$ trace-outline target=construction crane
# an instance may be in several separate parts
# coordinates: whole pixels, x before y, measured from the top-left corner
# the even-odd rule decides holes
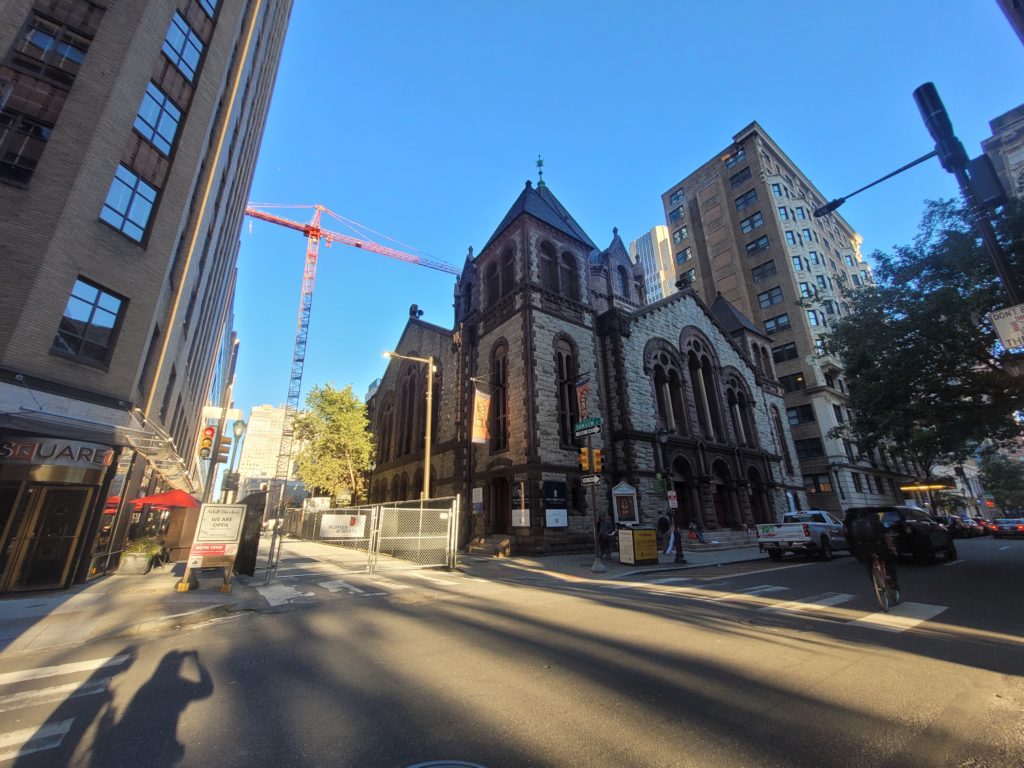
[[[247,216],[289,228],[304,234],[308,238],[293,355],[287,395],[284,428],[274,479],[281,482],[278,503],[279,512],[283,511],[294,437],[293,418],[298,411],[311,311],[319,246],[322,238],[329,248],[333,243],[340,243],[458,276],[461,270],[449,264],[384,246],[366,239],[361,239],[322,228],[321,223],[322,214],[326,213],[344,223],[352,223],[321,205],[307,206],[294,206],[259,204],[250,203],[244,211]],[[314,213],[310,224],[284,218],[258,209],[257,205],[261,207],[314,208]]]

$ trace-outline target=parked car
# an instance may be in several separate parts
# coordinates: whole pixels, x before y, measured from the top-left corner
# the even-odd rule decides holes
[[[962,517],[954,515],[941,514],[931,516],[934,521],[946,526],[955,537],[967,537],[980,535],[977,524]]]
[[[798,512],[785,513],[781,524],[757,524],[757,534],[759,549],[767,553],[772,560],[780,560],[785,552],[795,552],[815,555],[824,560],[832,559],[833,550],[849,550],[843,523],[829,511],[810,510]]]
[[[891,505],[887,506],[852,507],[847,510],[844,523],[848,538],[852,523],[859,516],[870,514],[879,515],[883,525],[895,534],[894,542],[898,555],[911,555],[915,562],[922,563],[932,561],[937,554],[942,554],[947,561],[956,559],[957,553],[952,533],[946,526],[936,522],[923,510],[916,507]]]
[[[993,521],[983,518],[978,518],[977,521],[982,530],[982,535],[988,535],[994,533],[996,529],[996,525]]]
[[[961,520],[961,525],[965,536],[970,537],[975,537],[984,535],[984,531],[977,519],[969,517],[963,517]]]
[[[997,538],[1012,537],[1024,537],[1024,518],[1002,518],[993,521],[995,529],[992,534]]]

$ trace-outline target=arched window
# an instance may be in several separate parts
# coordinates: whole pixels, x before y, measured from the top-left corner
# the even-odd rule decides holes
[[[439,415],[441,411],[441,397],[443,390],[443,383],[442,370],[439,362],[435,360],[434,365],[434,377],[432,385],[432,411],[431,416],[432,444],[437,444],[439,441]]]
[[[515,271],[514,250],[510,245],[502,254],[501,263],[501,295],[504,296],[510,294],[515,284]]]
[[[580,293],[576,259],[570,252],[563,252],[560,263],[560,282],[562,295],[575,301],[580,301]]]
[[[738,395],[738,403],[744,432],[747,440],[746,445],[756,448],[759,444],[758,437],[754,422],[753,413],[753,401],[749,399],[745,393],[741,392]]]
[[[498,301],[499,295],[499,276],[498,267],[496,263],[492,261],[485,267],[484,274],[484,287],[486,298],[486,304],[488,308],[492,307]]]
[[[558,414],[560,442],[565,445],[571,445],[573,441],[573,429],[579,417],[575,387],[578,374],[574,350],[568,341],[560,338],[555,344],[556,360],[556,378],[558,390]]]
[[[378,436],[377,455],[377,464],[383,464],[391,460],[394,437],[393,431],[394,429],[394,411],[393,406],[389,404],[385,409],[381,418]]]
[[[734,390],[728,389],[727,400],[733,427],[734,437],[736,444],[741,446],[746,444],[746,440],[743,428],[743,421],[740,412],[740,408],[737,396]]]
[[[395,501],[402,500],[400,480],[397,475],[392,478],[390,493],[390,499],[388,500]]]
[[[654,387],[655,391],[657,412],[660,421],[670,430],[672,423],[669,413],[668,378],[664,369],[659,363],[654,366]]]
[[[630,290],[629,286],[630,282],[629,275],[625,267],[620,266],[617,268],[618,280],[618,286],[620,295],[627,299],[630,299]]]
[[[508,350],[507,345],[501,344],[492,352],[490,381],[491,385],[490,433],[491,437],[491,451],[500,451],[508,448],[508,415],[507,372]]]
[[[701,367],[700,362],[695,353],[691,352],[688,356],[689,377],[693,391],[697,415],[697,425],[702,435],[711,437],[711,415],[701,373]]]
[[[711,361],[706,356],[701,358],[701,375],[706,399],[710,413],[710,418],[714,433],[720,440],[725,440],[725,433],[721,411],[721,401]]]
[[[542,287],[548,290],[558,292],[558,270],[555,249],[551,244],[545,241],[540,246],[540,278]]]
[[[785,434],[778,409],[774,406],[770,408],[773,429],[779,448],[784,460],[784,464],[787,474],[792,475],[794,470],[791,458],[785,438]]]
[[[688,434],[685,400],[682,378],[680,372],[673,366],[668,374],[668,385],[671,409],[673,417],[675,431],[680,434]]]
[[[462,311],[463,317],[469,315],[472,309],[472,283],[467,282],[463,287],[463,294]]]

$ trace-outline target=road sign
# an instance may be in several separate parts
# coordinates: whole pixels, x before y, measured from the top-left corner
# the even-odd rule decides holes
[[[602,423],[601,417],[589,417],[581,420],[574,425],[574,432],[594,427],[600,427]]]
[[[591,485],[595,485],[599,484],[601,480],[600,475],[585,475],[581,477],[581,481],[582,485],[586,486]]]
[[[667,491],[667,499],[669,508],[674,509],[678,508],[678,502],[677,495],[676,491]]]
[[[990,314],[990,318],[1004,347],[1009,350],[1024,346],[1024,303],[1013,307],[994,311]]]
[[[592,425],[581,429],[574,430],[574,439],[590,435],[599,434],[601,431],[601,425]]]

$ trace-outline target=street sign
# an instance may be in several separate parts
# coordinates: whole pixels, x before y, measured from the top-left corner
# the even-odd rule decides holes
[[[990,318],[1003,345],[1007,350],[1024,347],[1024,304],[1020,304],[1013,307],[997,310],[990,313]]]
[[[574,430],[574,439],[591,435],[598,434],[601,432],[601,428],[598,424],[598,426],[592,426],[585,428],[581,430]]]
[[[667,499],[669,508],[674,509],[678,508],[678,502],[677,495],[676,491],[667,491]]]
[[[589,417],[581,420],[574,425],[574,432],[584,430],[593,427],[600,427],[602,423],[601,417]]]
[[[581,477],[581,481],[582,485],[586,486],[591,485],[595,485],[599,484],[601,479],[600,475],[585,475]]]

